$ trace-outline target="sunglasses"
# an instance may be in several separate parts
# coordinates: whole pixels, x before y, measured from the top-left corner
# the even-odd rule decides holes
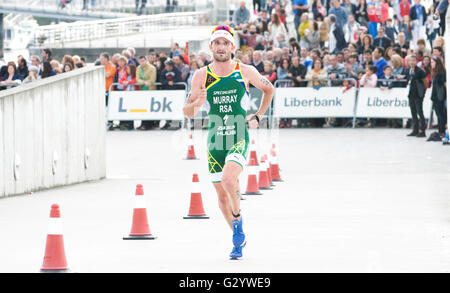
[[[226,25],[220,25],[216,27],[215,27],[213,31],[211,32],[213,33],[220,30],[224,30],[228,32],[234,37],[234,30],[230,27]]]

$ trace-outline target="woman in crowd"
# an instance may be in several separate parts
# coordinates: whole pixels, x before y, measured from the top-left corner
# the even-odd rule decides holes
[[[16,64],[13,62],[8,62],[7,67],[7,72],[3,75],[2,80],[0,83],[0,85],[5,87],[8,88],[14,87],[19,85],[23,82],[22,81],[21,77],[17,70]]]
[[[74,58],[72,56],[68,55],[64,55],[63,60],[62,58],[61,64],[63,64],[65,66],[66,63],[70,63],[70,64],[73,70],[74,67],[75,69],[75,65]],[[75,59],[78,61],[76,57]],[[64,73],[64,70],[63,71]]]
[[[44,61],[41,65],[41,77],[43,78],[52,77],[50,76],[55,76],[57,74],[53,69],[49,61]]]
[[[124,86],[126,91],[130,91],[139,90],[139,85],[136,85],[136,66],[132,63],[131,63],[126,66],[126,72],[119,81],[120,84]]]
[[[396,80],[402,80],[406,79],[407,74],[407,70],[403,65],[403,60],[401,56],[397,54],[393,54],[391,58],[392,70],[392,74]],[[393,84],[393,87],[404,87],[406,86],[406,82],[404,81],[398,81]]]
[[[430,56],[424,56],[421,62],[418,63],[418,65],[421,69],[425,71],[426,75],[427,75],[428,83],[431,84],[431,60]]]
[[[68,62],[63,65],[63,69],[62,72],[64,73],[72,71],[74,69],[72,64]]]
[[[277,74],[274,70],[273,68],[273,64],[269,61],[265,60],[267,61],[264,61],[264,71],[260,74],[263,76],[267,78],[272,84],[275,83],[275,82],[277,78]]]
[[[271,21],[268,26],[269,36],[270,43],[272,44],[276,41],[278,34],[283,33],[281,34],[287,35],[287,32],[285,27],[282,23],[278,15],[279,14],[272,14],[271,17]]]
[[[328,21],[328,17],[323,18],[321,22],[320,23],[321,17],[322,16],[317,17],[315,20],[320,22],[319,28],[320,40],[320,45],[322,48],[327,41],[328,43],[330,29]]]
[[[117,82],[120,83],[120,81],[125,80],[126,80],[127,70],[126,68],[128,63],[128,59],[124,56],[121,55],[119,58],[118,63],[119,67],[117,69]],[[126,87],[122,84],[118,84],[120,85],[117,85],[117,90],[125,90]]]
[[[288,79],[288,75],[289,71],[290,63],[289,59],[285,58],[282,58],[280,62],[280,66],[277,69],[277,79],[280,80]]]
[[[446,81],[446,70],[444,64],[440,58],[431,58],[431,66],[432,88],[431,99],[433,102],[433,107],[436,113],[438,120],[438,131],[441,138],[445,136],[445,128],[447,121],[447,117],[446,102],[447,98]]]
[[[312,9],[313,17],[314,21],[319,15],[323,18],[326,16],[327,12],[325,8],[323,7],[322,2],[321,0],[314,0],[313,4],[312,5]]]
[[[368,22],[369,20],[367,12],[367,5],[366,0],[359,0],[358,4],[356,8],[355,15],[355,19],[359,24],[363,26],[368,27]]]
[[[29,74],[23,81],[24,84],[32,82],[37,80],[41,78],[40,77],[38,73],[39,69],[38,67],[34,66],[30,66],[29,69]]]
[[[361,44],[358,48],[358,55],[360,55],[360,56],[367,50],[373,51],[375,49],[372,38],[370,34],[364,34],[363,38],[362,36]]]
[[[18,61],[18,66],[17,71],[21,77],[21,80],[23,80],[28,76],[29,72],[28,66],[26,61],[22,56]]]
[[[306,12],[301,15],[301,22],[298,28],[298,33],[300,37],[300,46],[303,47],[308,47],[308,44],[306,40],[306,35],[305,31],[310,29],[311,23],[307,12]]]
[[[310,27],[309,29],[305,31],[305,40],[308,46],[308,49],[311,50],[320,48],[320,34],[318,29],[318,24],[315,20],[314,22],[311,22]]]
[[[307,87],[313,87],[317,89],[321,87],[322,86],[326,86],[327,84],[327,79],[328,75],[327,70],[323,65],[323,62],[321,58],[315,58],[313,61],[313,66],[307,73],[305,77],[308,81]]]

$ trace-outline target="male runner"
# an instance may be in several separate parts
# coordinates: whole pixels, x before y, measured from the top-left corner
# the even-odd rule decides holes
[[[216,27],[212,33],[209,46],[213,54],[213,62],[209,65],[201,68],[194,74],[188,99],[183,109],[185,116],[189,118],[195,116],[204,103],[209,115],[208,156],[209,172],[219,200],[219,206],[226,220],[233,231],[233,249],[230,255],[231,260],[242,257],[242,249],[246,243],[245,235],[242,228],[242,218],[240,214],[240,197],[238,177],[246,164],[249,139],[247,124],[252,128],[258,127],[261,116],[265,113],[271,102],[274,91],[273,85],[252,66],[245,65],[231,59],[231,55],[236,48],[234,44],[234,30],[228,26],[222,25]],[[249,83],[263,91],[262,102],[257,113],[246,117],[249,101]]]

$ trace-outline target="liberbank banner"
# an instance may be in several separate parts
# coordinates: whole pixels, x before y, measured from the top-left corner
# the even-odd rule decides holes
[[[308,118],[331,117],[353,117],[354,111],[356,89],[353,87],[345,91],[344,88],[338,87],[321,87],[320,89],[308,88],[276,88],[276,97],[274,101],[274,117],[293,118]]]
[[[186,94],[185,90],[160,90],[156,91],[111,91],[108,100],[108,120],[183,120],[184,116],[182,111],[185,101]]]
[[[411,118],[411,114],[409,104],[406,88],[395,88],[383,90],[376,88],[359,88],[358,101],[356,115],[357,117],[380,118]],[[431,89],[427,89],[423,103],[424,117],[430,118],[432,103],[430,98],[431,94]]]

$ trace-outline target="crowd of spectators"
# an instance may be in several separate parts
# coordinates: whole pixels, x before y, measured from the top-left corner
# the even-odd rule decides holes
[[[2,90],[14,87],[59,74],[71,71],[77,68],[81,68],[86,66],[86,60],[84,57],[65,55],[60,62],[56,59],[52,59],[52,53],[51,49],[46,48],[42,50],[40,57],[37,55],[33,55],[27,60],[24,56],[19,55],[16,62],[12,61],[7,62],[7,63],[2,60],[0,62],[0,90]]]
[[[446,119],[446,75],[444,63],[445,41],[443,36],[445,29],[445,15],[449,0],[434,0],[429,7],[424,7],[419,0],[369,0],[315,0],[311,3],[306,0],[274,1],[254,1],[253,11],[242,1],[228,22],[237,32],[238,45],[233,58],[254,67],[272,83],[279,81],[280,86],[299,87],[312,87],[319,89],[324,86],[378,88],[386,90],[396,87],[403,87],[407,89],[412,117],[405,126],[400,119],[369,119],[357,122],[363,126],[413,127],[411,135],[424,136],[426,123],[422,106],[425,90],[432,86],[433,107],[438,119],[438,132],[441,137],[445,131]],[[106,78],[106,94],[111,90],[185,89],[185,83],[189,86],[194,72],[212,61],[208,51],[192,52],[174,43],[169,52],[149,49],[146,55],[137,56],[134,47],[115,54],[102,53],[96,64],[105,66]],[[51,50],[44,49],[41,56],[32,56],[30,62],[19,56],[17,65],[12,61],[1,68],[2,86],[8,87],[61,73],[85,66],[85,59],[67,55],[60,62],[51,59]],[[297,125],[301,127],[313,126],[322,127],[350,126],[349,119],[297,119]],[[143,130],[159,127],[159,121],[143,121],[139,129]],[[112,124],[110,128],[133,129],[133,123],[122,122],[116,126]],[[279,127],[293,127],[292,119],[281,119]],[[288,16],[293,16],[294,32],[287,22]],[[170,127],[169,122],[163,128]]]

